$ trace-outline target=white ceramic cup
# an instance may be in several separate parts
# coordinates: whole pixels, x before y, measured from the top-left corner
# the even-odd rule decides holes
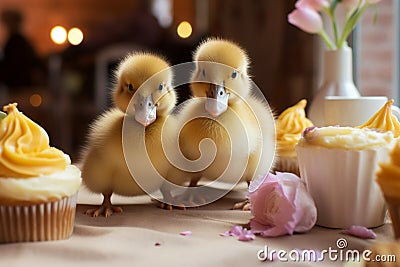
[[[324,110],[325,126],[333,126],[337,125],[342,126],[351,126],[353,127],[361,125],[368,121],[377,111],[383,107],[388,100],[387,96],[364,96],[356,97],[348,98],[350,97],[332,96],[326,96],[324,101]],[[400,111],[399,107],[392,105],[392,112],[400,121]]]

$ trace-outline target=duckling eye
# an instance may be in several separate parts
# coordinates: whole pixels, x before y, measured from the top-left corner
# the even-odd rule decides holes
[[[164,84],[162,83],[160,84],[158,90],[159,88],[159,91],[163,90],[164,86]]]
[[[131,93],[132,91],[133,93],[134,89],[133,85],[129,83],[128,85],[128,89]]]
[[[237,76],[237,72],[238,71],[234,70],[231,75],[231,76],[234,80]]]
[[[202,69],[202,76],[205,77],[206,75],[205,69]]]

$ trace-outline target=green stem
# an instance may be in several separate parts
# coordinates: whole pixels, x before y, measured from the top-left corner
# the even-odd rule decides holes
[[[339,40],[338,44],[337,42],[337,46],[340,50],[340,47],[341,49],[348,36],[353,30],[356,25],[357,22],[365,11],[368,8],[369,4],[365,4],[361,9],[359,8],[357,8],[351,16],[347,19],[340,39]]]
[[[338,42],[339,37],[338,36],[338,32],[336,20],[333,20],[333,28],[335,40],[336,45]]]
[[[319,32],[318,33],[322,38],[330,50],[334,50],[335,48],[335,46],[327,35],[324,30],[322,30]]]
[[[338,43],[338,39],[339,39],[338,35],[338,31],[337,24],[336,20],[334,16],[334,10],[330,9],[329,8],[327,13],[332,23],[332,25],[334,36],[334,40],[336,44]]]

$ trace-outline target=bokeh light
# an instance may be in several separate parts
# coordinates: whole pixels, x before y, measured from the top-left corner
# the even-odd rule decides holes
[[[50,36],[53,42],[57,44],[62,44],[66,41],[67,37],[67,32],[65,28],[61,26],[56,26],[51,29]]]
[[[190,23],[186,21],[182,21],[178,26],[177,28],[177,32],[178,36],[184,39],[189,37],[192,33],[192,27]]]
[[[38,94],[34,94],[30,96],[29,100],[30,104],[34,107],[39,107],[42,103],[42,97]]]
[[[73,45],[79,45],[83,40],[83,33],[79,28],[75,27],[73,28],[71,28],[68,33],[68,41]]]

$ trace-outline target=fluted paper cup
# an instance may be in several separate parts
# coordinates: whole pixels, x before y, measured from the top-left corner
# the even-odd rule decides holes
[[[274,171],[283,172],[288,172],[293,173],[299,176],[300,175],[299,170],[298,161],[297,157],[279,157],[274,168]]]
[[[395,239],[400,239],[400,198],[385,195],[385,198],[388,209],[392,223],[393,232],[394,232]]]
[[[70,197],[65,197],[57,201],[27,205],[12,205],[8,206],[4,205],[0,205],[0,243],[27,242],[57,240],[66,239],[70,237],[73,231],[76,207],[77,194]]]
[[[332,228],[347,228],[353,225],[361,225],[367,227],[376,227],[384,224],[386,212],[385,200],[378,185],[375,181],[375,173],[378,167],[378,162],[387,161],[389,157],[388,153],[389,149],[385,147],[373,149],[359,150],[334,149],[317,146],[304,147],[298,146],[296,147],[298,158],[301,178],[305,180],[308,191],[314,199],[317,209],[317,225]]]

